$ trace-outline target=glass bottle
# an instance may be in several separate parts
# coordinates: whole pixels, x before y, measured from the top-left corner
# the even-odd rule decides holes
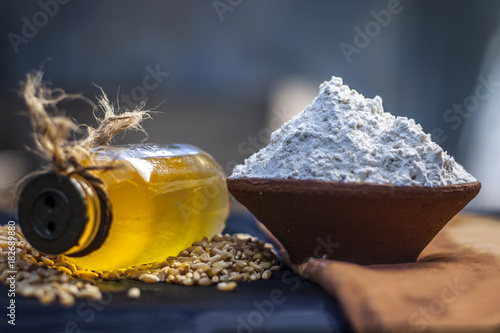
[[[103,182],[108,199],[89,180],[78,175],[67,175],[51,172],[36,176],[26,184],[20,196],[18,208],[19,221],[24,234],[33,247],[46,254],[64,254],[69,261],[85,269],[110,270],[148,263],[165,261],[168,256],[174,256],[197,240],[220,233],[224,226],[229,210],[229,198],[223,171],[211,156],[196,147],[182,144],[166,145],[142,145],[112,146],[96,149],[89,165],[104,165],[113,161],[113,169],[91,172]]]

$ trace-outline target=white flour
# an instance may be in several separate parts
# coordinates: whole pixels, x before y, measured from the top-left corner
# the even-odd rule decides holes
[[[369,99],[343,84],[341,78],[334,77],[328,82],[324,82],[320,87],[320,92],[311,105],[272,134],[269,145],[245,160],[244,164],[236,166],[231,178],[244,177],[314,179],[333,181],[373,183],[381,184],[437,186],[477,181],[471,175],[426,134],[414,120],[403,117],[396,117],[383,111],[382,100],[379,96]]]

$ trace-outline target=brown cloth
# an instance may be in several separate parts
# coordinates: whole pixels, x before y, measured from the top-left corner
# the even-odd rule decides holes
[[[305,277],[319,284],[328,292],[338,298],[353,328],[357,332],[500,332],[500,220],[472,215],[460,215],[451,220],[448,224],[425,249],[415,263],[388,265],[376,265],[364,266],[343,262],[315,259],[301,265],[296,269]]]

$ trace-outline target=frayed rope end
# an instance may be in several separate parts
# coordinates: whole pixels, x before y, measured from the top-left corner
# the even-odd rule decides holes
[[[66,94],[62,89],[51,89],[42,82],[43,72],[36,71],[27,75],[26,82],[22,84],[22,94],[29,110],[29,116],[34,132],[36,151],[46,160],[50,163],[49,167],[57,172],[72,173],[83,171],[82,162],[90,159],[91,149],[107,145],[117,135],[128,130],[139,130],[147,134],[141,125],[143,119],[151,118],[149,110],[143,110],[144,103],[140,104],[135,110],[119,113],[115,108],[101,88],[102,95],[98,97],[98,104],[94,110],[94,114],[99,124],[97,128],[86,126],[88,134],[79,140],[68,140],[69,135],[75,132],[79,127],[72,119],[62,116],[51,116],[46,109],[53,108],[61,101],[71,99],[80,98],[81,95]],[[99,118],[95,113],[99,110],[104,113],[103,118]],[[103,166],[103,169],[109,169],[109,166]]]

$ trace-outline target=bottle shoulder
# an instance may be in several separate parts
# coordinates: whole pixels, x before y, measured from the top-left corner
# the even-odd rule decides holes
[[[127,159],[131,158],[142,159],[148,159],[159,158],[174,157],[199,154],[204,152],[204,151],[194,146],[187,144],[132,144],[128,145],[116,145],[97,148],[93,150],[94,158],[101,158],[108,159],[106,158],[117,159]]]
[[[100,177],[104,179],[106,183],[118,183],[133,179],[138,182],[157,183],[171,182],[176,180],[199,179],[215,176],[221,178],[225,178],[223,171],[214,158],[204,151],[194,146],[186,144],[171,144],[165,145],[151,144],[118,145],[103,147],[94,150],[94,154],[91,162],[100,165],[108,163],[112,160],[115,168],[106,172],[100,173]]]

